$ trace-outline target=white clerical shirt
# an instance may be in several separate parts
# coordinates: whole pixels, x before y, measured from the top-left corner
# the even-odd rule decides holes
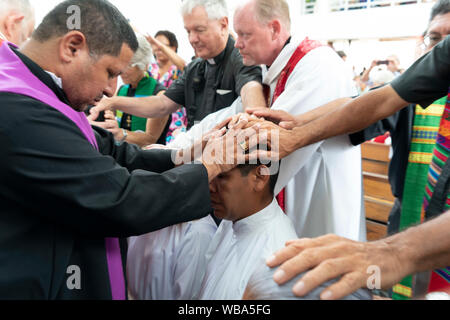
[[[262,210],[246,218],[235,222],[223,220],[216,232],[206,254],[207,262],[207,267],[201,288],[199,299],[206,300],[236,300],[242,298],[249,279],[258,264],[265,264],[265,260],[276,251],[284,247],[286,241],[298,238],[292,223],[282,211],[275,199],[271,204]]]
[[[127,260],[127,278],[130,298],[138,300],[190,300],[197,296],[202,282],[206,267],[205,254],[217,227],[212,217],[208,216],[199,220],[178,224],[144,235],[130,238]]]

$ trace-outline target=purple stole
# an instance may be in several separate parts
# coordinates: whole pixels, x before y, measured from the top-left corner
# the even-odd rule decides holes
[[[0,92],[9,92],[27,96],[42,102],[52,107],[60,112],[74,122],[92,146],[98,150],[98,147],[93,130],[83,112],[78,112],[59,100],[52,90],[40,81],[24,64],[10,48],[9,45],[14,46],[13,44],[4,41],[0,41]],[[106,254],[110,283],[112,298],[114,300],[125,300],[125,284],[123,268],[118,238],[106,238],[105,241]]]

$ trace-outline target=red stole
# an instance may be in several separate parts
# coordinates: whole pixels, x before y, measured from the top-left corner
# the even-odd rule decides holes
[[[275,89],[270,107],[272,107],[275,102],[278,98],[284,91],[288,79],[298,63],[306,54],[322,45],[319,41],[310,40],[306,37],[300,44],[292,55],[286,66],[285,66],[280,75]],[[285,194],[285,188],[276,196],[278,203],[283,211],[286,212],[285,207],[286,209]],[[267,94],[266,97],[270,97]]]

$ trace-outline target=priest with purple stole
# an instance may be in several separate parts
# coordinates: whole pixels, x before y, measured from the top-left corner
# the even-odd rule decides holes
[[[11,43],[0,39],[0,108],[2,116],[0,123],[0,196],[2,207],[0,214],[0,299],[126,299],[126,285],[124,277],[126,252],[126,237],[143,234],[175,224],[201,218],[210,214],[209,181],[222,172],[231,169],[232,165],[203,164],[187,164],[175,168],[170,150],[141,151],[138,147],[126,143],[116,144],[111,134],[104,130],[90,126],[83,112],[88,105],[97,103],[104,95],[112,96],[116,89],[117,77],[129,64],[137,45],[135,34],[127,21],[119,11],[106,0],[67,0],[56,7],[46,16],[29,41],[20,50]],[[220,146],[227,135],[212,140]],[[162,198],[162,192],[172,196]]]

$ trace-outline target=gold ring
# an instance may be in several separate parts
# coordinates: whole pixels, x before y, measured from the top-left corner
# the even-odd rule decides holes
[[[243,142],[239,143],[239,145],[243,151],[243,152],[247,152],[249,149],[249,147],[246,141],[241,141]]]

